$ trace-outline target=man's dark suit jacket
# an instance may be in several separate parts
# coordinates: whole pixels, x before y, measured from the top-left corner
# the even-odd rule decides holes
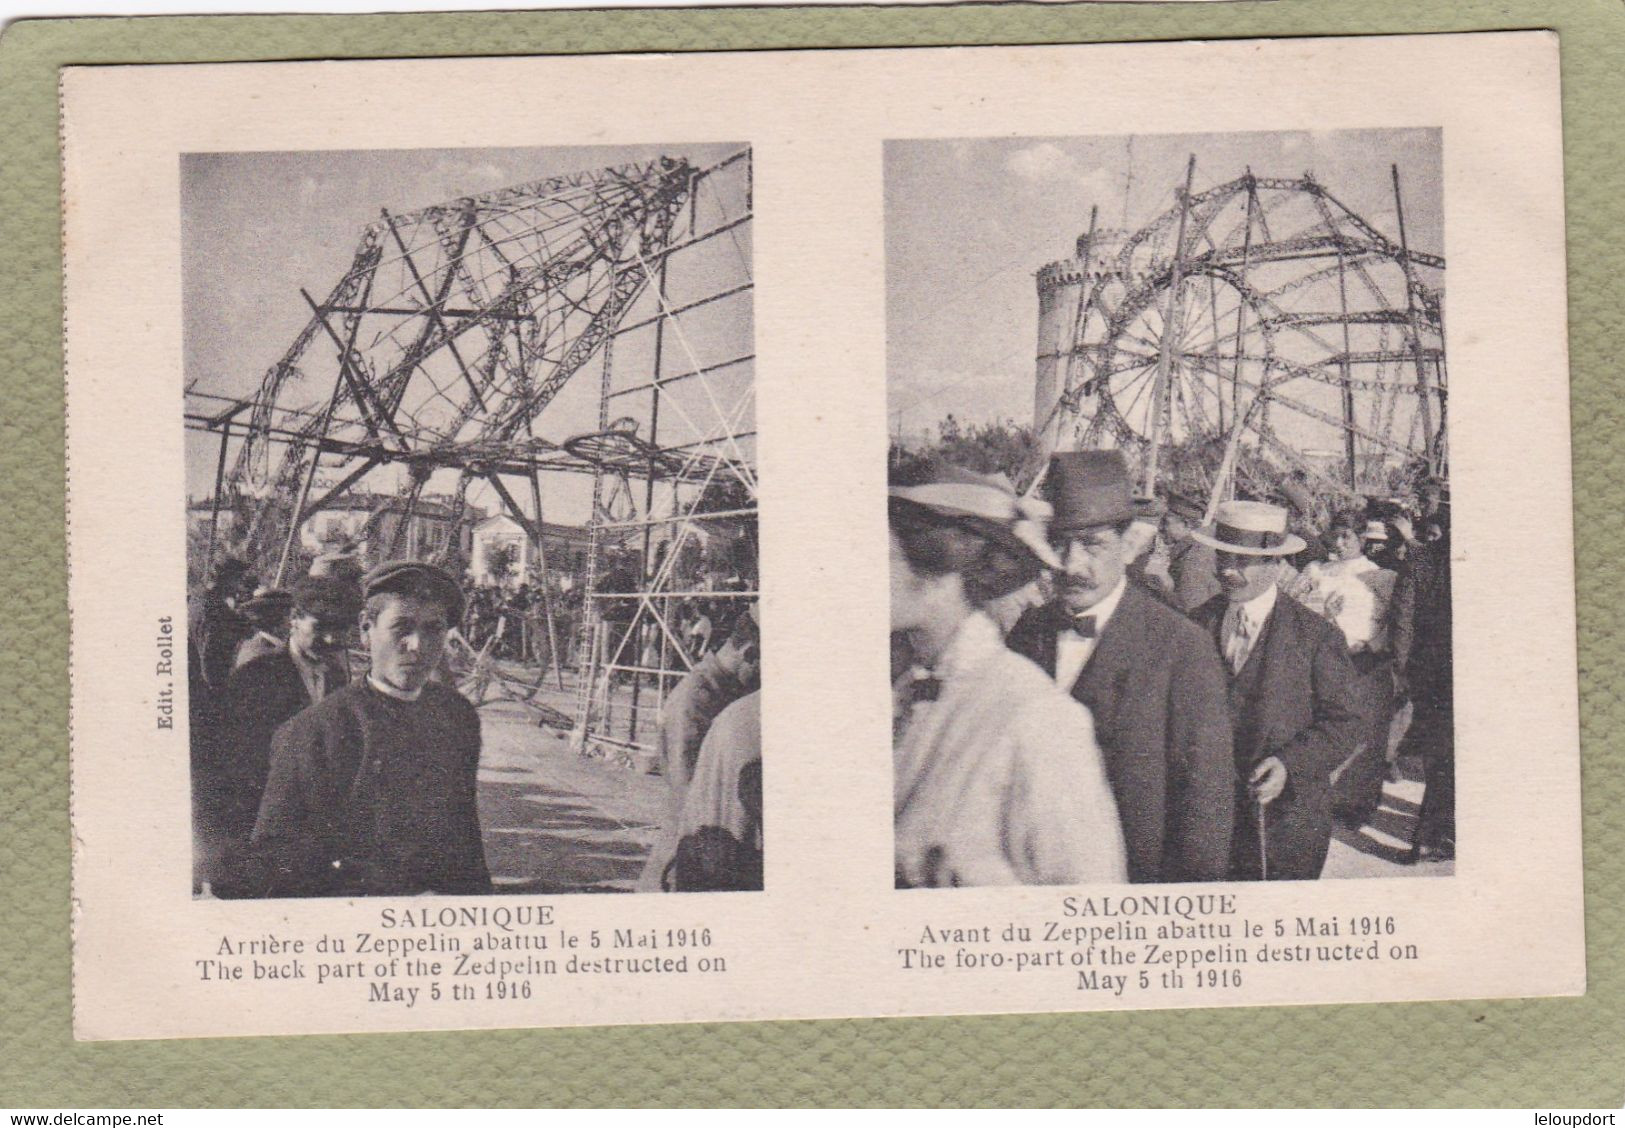
[[[223,827],[232,837],[246,841],[254,825],[269,770],[272,737],[280,726],[312,704],[300,672],[286,649],[251,661],[233,671],[227,684],[220,722],[224,755],[221,812]]]
[[[1131,581],[1098,639],[1086,667],[1069,692],[1091,712],[1120,815],[1127,848],[1129,877],[1132,882],[1222,881],[1228,873],[1236,787],[1225,673],[1214,643],[1195,624]],[[1058,631],[1067,625],[1064,609],[1053,603],[1026,611],[1008,636],[1007,645],[1055,676]]]
[[[1234,842],[1232,877],[1247,880],[1261,877],[1255,806],[1246,793],[1246,781],[1255,765],[1269,756],[1279,757],[1289,773],[1284,792],[1265,809],[1269,879],[1309,880],[1318,878],[1328,853],[1331,833],[1329,794],[1331,772],[1355,749],[1364,727],[1356,677],[1340,630],[1283,593],[1278,593],[1275,606],[1241,671],[1229,678],[1237,774],[1237,824]],[[1222,647],[1221,632],[1229,601],[1220,595],[1197,609],[1193,616],[1216,646]]]

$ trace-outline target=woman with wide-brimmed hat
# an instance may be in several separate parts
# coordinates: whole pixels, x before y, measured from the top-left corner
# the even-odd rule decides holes
[[[895,857],[899,887],[1113,882],[1126,880],[1123,838],[1089,713],[1028,660],[1008,650],[983,605],[1031,581],[1043,567],[1057,565],[1040,525],[1042,502],[1018,497],[1007,480],[936,463],[889,490],[892,631],[906,639],[914,664],[894,686]]]

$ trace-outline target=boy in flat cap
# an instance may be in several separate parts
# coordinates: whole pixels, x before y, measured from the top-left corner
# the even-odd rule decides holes
[[[383,565],[363,577],[362,637],[372,662],[366,680],[341,688],[285,724],[273,738],[269,776],[252,837],[260,896],[355,896],[490,893],[476,802],[476,781],[481,743],[477,710],[451,688],[430,680],[441,658],[448,630],[462,619],[464,597],[452,577],[433,565],[406,561]]]

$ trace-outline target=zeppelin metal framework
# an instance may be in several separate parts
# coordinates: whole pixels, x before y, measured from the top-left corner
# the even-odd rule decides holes
[[[583,738],[641,745],[652,735],[648,717],[693,659],[676,627],[675,609],[685,598],[748,599],[756,594],[753,553],[724,593],[697,588],[690,544],[729,539],[754,547],[756,502],[750,152],[746,148],[707,168],[671,158],[556,177],[396,215],[385,212],[363,232],[348,269],[322,298],[301,289],[310,317],[250,400],[231,401],[189,388],[187,426],[220,436],[204,565],[221,551],[222,512],[232,515],[233,548],[282,583],[306,522],[324,509],[356,496],[365,481],[401,515],[379,559],[400,555],[403,535],[432,478],[450,488],[454,521],[462,517],[471,484],[485,482],[533,542],[545,576],[543,513],[552,473],[590,475],[592,499],[584,613],[569,645],[553,637],[554,608],[545,607],[555,668],[566,647],[578,654],[576,727]],[[548,427],[550,405],[581,385],[596,402],[596,424],[563,435]],[[600,558],[629,542],[638,560],[617,573]],[[632,702],[617,711],[613,691],[629,680]]]
[[[1134,233],[1097,228],[1097,208],[1071,259],[1049,264],[1038,275],[1039,319],[1034,423],[1044,450],[1115,446],[1125,450],[1147,495],[1169,480],[1209,498],[1209,513],[1250,471],[1239,455],[1248,449],[1332,495],[1382,491],[1401,465],[1445,475],[1447,383],[1443,342],[1443,258],[1409,245],[1397,165],[1391,170],[1398,231],[1391,237],[1357,214],[1310,174],[1282,180],[1247,174],[1204,191],[1193,192],[1194,155],[1171,208]]]

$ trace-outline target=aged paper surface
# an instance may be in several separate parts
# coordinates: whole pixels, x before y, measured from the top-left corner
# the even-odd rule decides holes
[[[1556,39],[1536,33],[1477,36],[1138,46],[86,69],[64,76],[75,863],[75,1013],[80,1038],[110,1038],[1357,1001],[1577,993],[1584,990]],[[750,149],[756,420],[762,490],[760,550],[765,891],[605,898],[541,889],[480,898],[214,899],[193,897],[184,661],[187,467],[183,198],[188,154],[299,154],[415,150],[586,149]],[[1453,874],[1430,879],[898,891],[894,886],[881,504],[887,445],[885,146],[892,141],[1353,130],[1437,130],[1442,136],[1444,257],[1450,262],[1448,348],[1459,378],[1450,404],[1459,854]],[[565,88],[612,87],[617,97],[561,120],[548,111]],[[423,106],[414,93],[429,77],[464,96]],[[314,267],[283,287],[330,287],[332,276]],[[1310,956],[1259,959],[1261,949],[1290,945]],[[342,261],[355,230],[335,233]]]

